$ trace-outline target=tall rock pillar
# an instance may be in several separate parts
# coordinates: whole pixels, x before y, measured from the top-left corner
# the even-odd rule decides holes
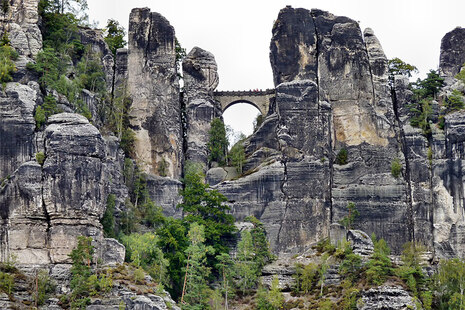
[[[186,106],[187,128],[187,142],[186,159],[207,165],[208,159],[208,154],[207,145],[209,137],[210,124],[213,119],[221,116],[221,108],[218,102],[213,99],[213,90],[217,87],[219,79],[218,80],[217,65],[214,56],[210,53],[198,47],[194,47],[183,62],[184,84],[184,102]]]
[[[158,13],[152,12],[147,8],[138,8],[131,11],[129,25],[128,72],[128,89],[132,99],[131,115],[131,126],[136,135],[135,152],[139,163],[147,173],[177,178],[181,177],[182,167],[182,136],[181,113],[178,78],[176,68],[175,31],[166,18]]]

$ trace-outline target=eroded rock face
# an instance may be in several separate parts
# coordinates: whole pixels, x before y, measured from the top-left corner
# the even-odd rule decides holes
[[[4,92],[0,92],[0,179],[3,179],[10,175],[23,163],[33,159],[36,148],[34,136],[36,124],[34,118],[34,110],[36,105],[41,98],[39,87],[37,83],[31,82],[27,85],[13,83],[8,83]]]
[[[187,142],[186,159],[192,161],[200,163],[207,167],[208,161],[208,152],[207,145],[209,138],[210,123],[214,118],[221,117],[222,112],[219,103],[214,100],[213,93],[218,84],[218,80],[217,65],[214,56],[210,53],[198,47],[194,47],[183,62],[184,86],[183,100],[186,107],[187,128],[187,134],[186,138]]]
[[[111,182],[119,182],[110,178],[115,169],[106,159],[106,149],[105,142],[97,129],[84,117],[78,114],[62,113],[50,117],[45,133],[44,143],[45,147],[45,160],[41,165],[33,161],[25,163],[16,170],[12,177],[0,190],[0,201],[3,223],[2,228],[3,234],[1,239],[2,259],[6,258],[11,254],[18,255],[18,264],[33,265],[43,265],[69,262],[69,254],[76,245],[78,235],[91,236],[95,241],[96,251],[98,255],[100,248],[105,249],[105,260],[112,264],[124,261],[124,250],[117,246],[108,246],[112,243],[104,239],[99,221],[103,215],[107,197],[113,187]],[[113,252],[107,252],[113,247]]]
[[[398,286],[394,286],[384,285],[377,288],[372,288],[366,291],[362,291],[362,302],[357,303],[357,309],[361,310],[378,309],[394,310],[405,309],[417,309],[414,299],[406,290]]]
[[[258,214],[268,230],[272,245],[277,252],[299,251],[320,239],[328,236],[330,224],[341,220],[347,213],[347,203],[354,202],[361,215],[356,221],[357,227],[384,237],[396,251],[412,236],[412,214],[409,205],[408,183],[402,178],[395,179],[391,174],[391,162],[396,158],[404,162],[404,155],[398,141],[396,130],[396,120],[387,77],[387,60],[380,44],[372,30],[367,29],[363,35],[357,23],[349,18],[336,16],[324,11],[286,8],[280,12],[273,30],[270,57],[276,85],[276,96],[273,108],[260,129],[248,140],[247,149],[250,160],[244,166],[260,174],[267,173],[266,162],[279,162],[284,166],[279,195],[275,195],[273,216],[264,218],[265,213]],[[241,214],[246,210],[269,210],[267,199],[253,200],[258,206],[251,207],[252,200],[243,200],[247,194],[236,195],[234,181],[218,185],[233,202],[234,214]],[[335,158],[340,149],[346,149],[348,154],[347,164],[338,165]],[[246,191],[245,180],[237,180]]]
[[[176,68],[175,34],[174,29],[164,17],[157,13],[152,12],[147,8],[133,9],[130,15],[129,27],[128,70],[128,90],[132,99],[131,114],[131,126],[136,134],[136,157],[146,172],[159,175],[159,165],[167,166],[165,173],[168,177],[180,178],[183,155],[182,148],[182,130],[178,79]]]
[[[448,33],[442,38],[441,45],[440,62],[439,67],[441,76],[446,77],[454,77],[461,69],[465,62],[465,50],[463,47],[465,40],[465,28],[458,27]]]
[[[38,9],[39,0],[10,0],[10,9],[6,16],[1,14],[0,19],[1,23],[6,25],[6,31],[8,31],[8,35],[12,45],[18,52],[22,56],[31,58],[37,54],[42,47],[42,35],[38,26],[39,18]]]

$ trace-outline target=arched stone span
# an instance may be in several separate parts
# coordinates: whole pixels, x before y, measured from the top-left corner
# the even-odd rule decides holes
[[[223,112],[229,107],[237,103],[247,103],[252,105],[256,107],[263,115],[267,115],[269,108],[271,99],[275,96],[275,89],[268,89],[264,91],[218,91],[214,92],[214,98],[220,102]]]

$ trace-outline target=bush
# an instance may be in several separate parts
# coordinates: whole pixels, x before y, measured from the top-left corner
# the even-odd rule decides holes
[[[101,220],[101,225],[102,223],[103,229],[104,237],[109,238],[116,238],[114,213],[116,204],[116,198],[114,194],[110,194],[107,198],[106,209],[104,215]]]
[[[233,146],[229,152],[229,157],[233,165],[236,167],[236,171],[240,174],[242,174],[243,170],[243,165],[245,162],[246,157],[245,156],[245,151],[244,147],[243,140],[240,140]]]
[[[336,251],[336,247],[333,245],[331,243],[329,238],[325,238],[321,240],[320,240],[315,247],[318,253],[324,253],[326,252],[330,254],[331,255]]]
[[[311,291],[317,279],[318,272],[318,268],[316,264],[311,263],[307,265],[296,264],[296,272],[294,276],[295,280],[295,289],[297,292],[301,291],[306,294]]]
[[[402,171],[402,165],[399,158],[394,158],[391,163],[391,174],[394,178],[398,178],[400,175]]]
[[[14,276],[5,272],[0,272],[0,289],[5,293],[9,295],[11,295],[13,292],[15,283],[14,278]]]
[[[359,216],[359,213],[354,203],[353,202],[349,202],[347,206],[348,211],[348,215],[345,216],[340,222],[341,226],[342,225],[348,230],[352,229],[352,227],[356,217]]]
[[[36,305],[39,306],[44,305],[45,301],[48,299],[49,295],[55,292],[56,286],[56,285],[49,276],[48,272],[45,270],[40,270],[37,275],[35,284],[36,290],[34,298],[35,300]]]
[[[7,82],[9,82],[13,80],[12,74],[16,71],[16,67],[14,63],[18,56],[17,52],[13,48],[8,45],[2,45],[0,48],[0,82],[3,88],[5,88]]]
[[[37,106],[34,116],[34,118],[36,122],[36,128],[39,129],[45,124],[48,118],[52,115],[60,112],[61,111],[57,106],[55,97],[51,95],[48,95],[44,97],[44,102],[41,106]]]
[[[348,153],[346,149],[345,148],[341,148],[336,157],[336,163],[339,165],[346,165],[348,161]]]
[[[390,250],[387,244],[384,239],[376,240],[376,236],[372,236],[373,241],[374,245],[374,250],[373,254],[371,258],[366,265],[367,267],[366,273],[366,277],[369,283],[376,285],[380,285],[384,283],[388,275],[392,274],[391,262],[388,256],[390,254]]]
[[[36,160],[42,167],[44,163],[45,162],[45,158],[46,158],[44,153],[43,152],[39,152],[37,153],[36,154]]]

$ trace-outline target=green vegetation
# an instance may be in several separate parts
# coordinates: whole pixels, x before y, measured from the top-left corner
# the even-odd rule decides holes
[[[221,165],[224,165],[226,162],[226,156],[228,148],[228,141],[226,135],[226,130],[223,121],[219,118],[214,118],[211,123],[211,127],[209,133],[209,141],[207,146],[209,153],[209,162],[217,162]]]
[[[239,174],[242,174],[243,170],[243,166],[245,162],[246,158],[245,156],[245,152],[244,143],[243,145],[244,140],[238,140],[240,141],[236,142],[229,152],[229,159],[232,164],[236,169]]]
[[[346,165],[348,162],[348,154],[347,149],[343,148],[341,148],[336,157],[336,164],[341,165]]]
[[[340,222],[341,226],[342,225],[348,230],[352,229],[354,222],[356,217],[360,215],[354,203],[353,202],[349,202],[347,206],[348,213]]]
[[[118,236],[117,235],[115,227],[115,220],[114,215],[116,203],[116,196],[113,194],[109,194],[107,198],[106,207],[105,212],[102,218],[101,223],[103,227],[103,232],[105,237],[108,238],[115,238]]]
[[[13,80],[12,74],[16,71],[16,67],[14,63],[18,56],[18,53],[10,46],[9,46],[7,42],[3,42],[0,46],[0,83],[2,84],[2,88],[5,89],[6,83]]]
[[[207,253],[214,253],[214,248],[210,246],[206,246],[205,227],[195,222],[190,225],[190,228],[188,233],[189,245],[185,252],[187,257],[186,262],[185,273],[181,302],[182,309],[203,309],[207,308],[209,294],[208,279],[211,269],[207,264]]]
[[[395,178],[399,178],[400,174],[401,176],[402,169],[402,165],[399,158],[398,159],[397,157],[393,159],[391,163],[391,175]]]
[[[465,309],[465,262],[463,259],[455,258],[448,260],[444,260],[440,262],[438,272],[435,279],[435,287],[437,294],[438,309]]]
[[[52,293],[54,293],[56,289],[56,285],[54,281],[50,277],[46,270],[40,270],[36,275],[35,282],[35,286],[34,302],[35,306],[42,306]]]
[[[366,275],[367,281],[371,284],[378,285],[382,285],[385,281],[388,275],[392,274],[392,266],[390,258],[388,257],[390,254],[390,249],[385,240],[381,239],[377,240],[376,236],[372,235],[372,240],[374,244],[374,252],[371,258],[367,264]]]
[[[388,60],[389,82],[392,88],[393,86],[394,80],[396,75],[403,75],[410,78],[412,75],[412,73],[418,73],[418,69],[414,66],[405,62],[400,59],[396,57],[397,58],[390,59]]]
[[[258,129],[263,123],[265,119],[265,115],[264,117],[262,114],[258,114],[253,123],[253,132],[256,132]]]
[[[124,27],[120,26],[119,22],[113,19],[109,19],[107,22],[107,25],[105,29],[106,34],[105,39],[105,40],[114,56],[116,56],[116,53],[119,48],[123,48],[125,47],[127,43],[124,39],[125,33]]]
[[[157,235],[153,233],[149,233],[141,234],[135,233],[128,236],[123,236],[122,241],[125,246],[127,251],[126,254],[129,258],[129,261],[137,267],[141,267],[150,274],[152,278],[160,284],[164,285],[168,284],[167,270],[168,262],[165,258],[160,248],[158,247],[159,239]]]
[[[36,156],[36,160],[42,167],[44,163],[46,158],[44,153],[42,152],[38,152],[37,154],[36,152],[35,158]]]
[[[109,292],[112,286],[112,280],[111,275],[105,274],[95,274],[92,269],[94,250],[91,237],[80,236],[76,247],[71,252],[70,257],[72,261],[70,287],[72,291],[69,295],[64,297],[62,302],[69,305],[72,309],[85,309],[90,302],[90,298],[99,294]]]

